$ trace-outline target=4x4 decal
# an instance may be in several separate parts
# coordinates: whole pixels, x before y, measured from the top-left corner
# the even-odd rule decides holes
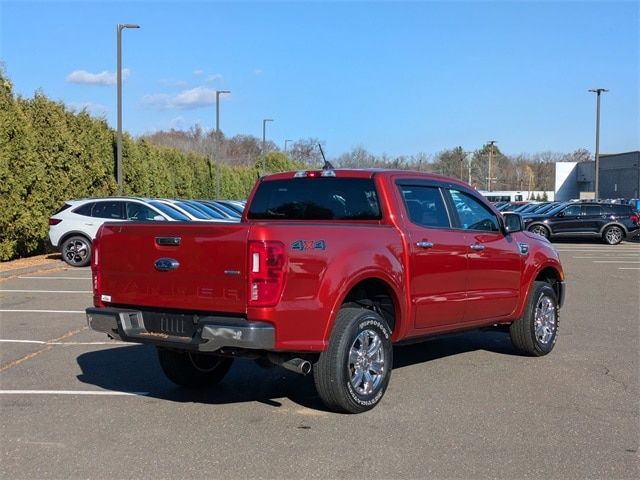
[[[291,248],[294,250],[298,250],[302,251],[309,250],[326,250],[326,244],[324,240],[297,240],[292,243]]]

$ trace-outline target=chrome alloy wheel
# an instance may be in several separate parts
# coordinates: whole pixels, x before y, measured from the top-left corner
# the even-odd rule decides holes
[[[530,231],[546,238],[549,236],[547,228],[541,225],[537,225],[533,227],[532,227]]]
[[[611,227],[606,231],[605,235],[607,243],[612,244],[612,245],[620,243],[622,239],[622,232],[620,228],[616,227]]]
[[[77,240],[66,242],[62,253],[67,262],[71,265],[81,264],[86,261],[89,253],[89,246],[87,242],[78,238]]]
[[[387,372],[385,362],[385,358],[382,340],[376,332],[371,330],[363,330],[356,338],[349,349],[348,368],[350,375],[350,383],[354,390],[360,395],[369,395],[375,391],[382,382]]]
[[[539,344],[547,345],[553,338],[557,329],[557,314],[554,302],[547,295],[542,295],[539,299],[536,306],[534,327],[536,339],[541,343]]]

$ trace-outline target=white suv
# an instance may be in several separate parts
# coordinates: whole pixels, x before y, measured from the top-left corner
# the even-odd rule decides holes
[[[52,246],[59,249],[65,262],[72,266],[82,267],[89,264],[91,256],[91,245],[99,228],[104,222],[133,221],[189,221],[189,218],[169,206],[162,207],[149,204],[147,200],[140,198],[115,198],[97,198],[67,201],[49,220],[49,238]]]

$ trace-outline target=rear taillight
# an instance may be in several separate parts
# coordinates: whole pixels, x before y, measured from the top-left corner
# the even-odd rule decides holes
[[[638,224],[640,223],[640,216],[635,214],[634,214],[630,216],[632,222],[637,225]]]
[[[285,247],[283,243],[276,241],[249,241],[248,269],[249,289],[248,295],[249,297],[248,305],[252,306],[265,307],[277,305],[283,290],[285,274],[286,258]]]
[[[101,225],[92,244],[91,270],[92,274],[92,282],[94,302],[94,306],[99,307],[104,306],[101,299],[101,278],[99,264],[100,240],[100,236],[103,228]]]
[[[49,226],[52,226],[57,225],[62,222],[62,219],[50,218],[49,218],[48,222]]]

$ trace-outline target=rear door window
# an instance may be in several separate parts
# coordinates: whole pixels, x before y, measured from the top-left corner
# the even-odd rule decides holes
[[[604,214],[602,207],[596,205],[586,205],[585,208],[585,215],[590,216],[599,216]]]
[[[134,221],[151,221],[155,220],[154,216],[160,215],[147,206],[143,204],[134,202],[127,202],[127,219]]]
[[[373,179],[353,178],[320,177],[318,178],[297,178],[282,180],[265,181],[261,183],[249,208],[248,219],[299,220],[381,220],[381,211]]]
[[[92,210],[92,215],[93,217],[109,219],[124,219],[124,214],[123,210],[124,202],[120,201],[102,201],[100,202],[96,202]]]
[[[439,188],[435,187],[403,185],[400,188],[407,213],[412,223],[426,227],[450,228],[450,223],[444,201]]]

